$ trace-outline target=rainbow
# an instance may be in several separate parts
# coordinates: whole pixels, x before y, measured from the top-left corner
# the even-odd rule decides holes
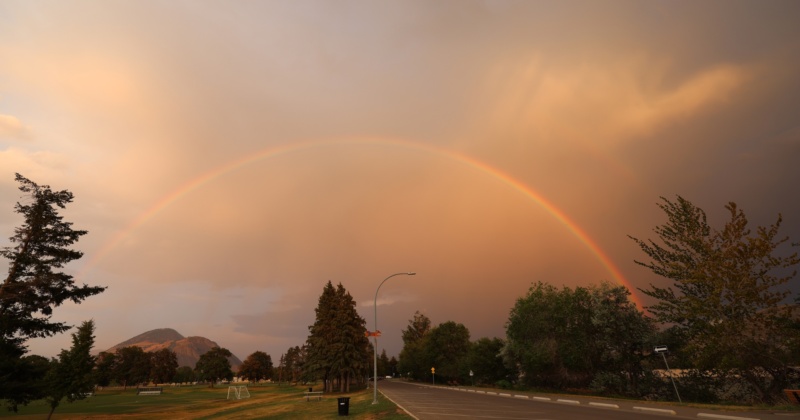
[[[619,269],[602,249],[578,224],[573,221],[559,208],[522,182],[503,172],[481,161],[455,151],[429,145],[402,140],[379,138],[348,138],[308,141],[304,141],[261,150],[256,153],[225,163],[187,182],[163,197],[133,220],[100,248],[81,270],[81,274],[87,272],[106,256],[132,232],[172,203],[219,177],[223,176],[256,162],[321,146],[340,145],[384,145],[425,152],[463,164],[482,173],[489,175],[516,190],[547,211],[592,252],[617,283],[626,287],[631,291],[632,300],[641,310],[643,306],[634,291],[636,290],[626,279]]]

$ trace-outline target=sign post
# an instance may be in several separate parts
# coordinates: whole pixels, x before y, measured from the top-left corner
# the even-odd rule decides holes
[[[680,402],[682,403],[682,401],[679,394],[672,374],[667,362],[665,355],[668,351],[667,346],[663,345],[659,345],[654,348],[654,352],[661,354],[674,388],[677,396]]]
[[[432,376],[432,384],[435,385],[435,367],[433,367],[431,368]]]
[[[474,386],[474,374],[472,370],[470,370],[469,375],[471,377],[471,381],[473,388]]]

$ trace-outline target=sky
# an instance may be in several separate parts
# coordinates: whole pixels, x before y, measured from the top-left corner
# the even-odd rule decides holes
[[[662,281],[633,262],[646,257],[629,237],[654,238],[653,227],[665,222],[658,198],[683,196],[707,212],[711,226],[723,226],[727,202],[737,202],[754,226],[770,225],[783,215],[782,233],[800,242],[800,24],[800,3],[793,1],[293,1],[7,1],[0,2],[0,246],[5,246],[22,219],[12,208],[22,197],[13,178],[17,171],[37,183],[74,192],[75,200],[62,212],[66,220],[89,232],[74,246],[85,255],[65,268],[81,284],[108,286],[108,290],[81,303],[57,307],[54,319],[74,324],[94,318],[98,352],[153,328],[173,328],[185,336],[206,336],[243,359],[255,351],[267,351],[275,361],[290,347],[303,344],[325,283],[341,284],[351,293],[370,330],[382,330],[379,347],[396,356],[403,345],[399,334],[418,309],[436,325],[449,320],[465,324],[473,339],[503,336],[510,309],[536,281],[571,287],[611,283],[629,286],[638,305],[653,303],[637,289]],[[50,357],[70,346],[69,334],[28,341],[30,352]]]

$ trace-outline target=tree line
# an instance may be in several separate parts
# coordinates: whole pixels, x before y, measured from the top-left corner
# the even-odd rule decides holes
[[[0,255],[8,260],[8,274],[0,286],[0,399],[7,408],[14,411],[34,400],[45,400],[51,408],[50,416],[63,400],[71,402],[85,398],[99,385],[119,384],[125,387],[148,383],[207,381],[213,386],[216,381],[234,377],[228,358],[232,355],[228,349],[216,347],[202,355],[194,368],[178,367],[177,356],[169,349],[148,353],[138,347],[124,347],[114,353],[104,352],[97,356],[90,354],[94,343],[94,322],[90,320],[82,323],[72,335],[72,347],[59,353],[58,357],[50,359],[36,355],[27,355],[27,341],[32,338],[49,337],[69,330],[72,326],[52,320],[53,309],[68,301],[78,304],[90,297],[103,292],[106,288],[101,286],[77,285],[72,276],[62,271],[65,265],[82,257],[82,253],[71,248],[87,231],[74,229],[59,213],[74,199],[72,192],[53,190],[49,185],[40,185],[17,173],[15,178],[24,197],[14,207],[15,212],[22,216],[23,222],[9,239],[12,246],[0,248]],[[247,357],[238,373],[245,378],[257,381],[271,377],[273,368],[270,356],[258,351]]]
[[[631,301],[628,288],[607,283],[585,287],[560,288],[538,281],[510,309],[505,339],[482,339],[470,343],[467,327],[450,321],[431,327],[430,319],[417,312],[403,333],[404,347],[400,354],[399,369],[415,379],[433,380],[432,366],[438,381],[559,389],[590,389],[600,393],[660,399],[677,399],[663,372],[663,360],[654,353],[655,345],[665,345],[669,350],[670,366],[681,370],[675,384],[685,400],[703,402],[730,401],[772,404],[783,400],[782,389],[800,387],[800,298],[790,301],[800,257],[791,248],[788,238],[780,235],[781,215],[773,224],[750,229],[744,212],[731,202],[726,207],[730,218],[718,230],[709,225],[704,211],[679,195],[674,201],[662,197],[658,205],[668,220],[654,229],[657,240],[643,240],[630,236],[650,260],[634,262],[662,278],[639,290],[655,302],[642,311]]]
[[[404,346],[398,359],[390,360],[383,351],[378,364],[382,375],[402,375],[421,380],[436,379],[441,382],[565,388],[590,388],[602,393],[668,399],[672,397],[653,352],[654,344],[668,345],[672,365],[682,371],[677,382],[682,395],[696,401],[730,400],[774,403],[781,398],[780,389],[800,386],[800,298],[788,302],[800,259],[786,237],[780,235],[781,215],[772,225],[749,228],[746,216],[733,202],[726,206],[730,219],[719,229],[709,225],[704,211],[679,195],[674,202],[665,198],[658,204],[668,220],[654,229],[657,240],[632,238],[648,258],[635,262],[661,278],[640,290],[654,302],[642,311],[631,302],[628,288],[607,284],[561,289],[539,281],[510,309],[505,338],[482,338],[472,342],[466,326],[449,320],[434,327],[426,316],[417,312],[402,333]],[[0,252],[9,262],[8,275],[0,287],[0,397],[11,410],[34,399],[47,398],[54,410],[60,401],[84,398],[88,384],[115,382],[124,385],[181,378],[214,382],[232,377],[227,349],[216,348],[203,355],[195,368],[176,368],[175,355],[168,350],[145,355],[141,348],[131,347],[93,357],[87,351],[93,346],[93,321],[85,321],[73,335],[73,347],[52,360],[27,355],[26,340],[36,337],[47,337],[67,331],[71,326],[52,320],[53,309],[67,301],[78,303],[105,290],[102,286],[77,285],[61,268],[83,255],[70,247],[87,231],[76,230],[57,213],[73,200],[72,193],[37,184],[18,174],[16,178],[27,197],[14,208],[25,220]],[[348,392],[353,385],[364,386],[371,373],[373,348],[366,335],[366,321],[357,313],[355,301],[345,287],[328,282],[323,288],[305,344],[289,348],[274,368],[268,354],[256,351],[245,360],[239,375],[252,380],[275,379],[294,383],[322,380],[326,391]],[[64,380],[43,389],[43,378],[57,374]]]

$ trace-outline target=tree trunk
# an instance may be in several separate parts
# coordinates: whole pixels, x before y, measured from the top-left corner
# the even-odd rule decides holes
[[[54,405],[51,404],[51,409],[48,415],[47,420],[50,420],[58,404]]]

